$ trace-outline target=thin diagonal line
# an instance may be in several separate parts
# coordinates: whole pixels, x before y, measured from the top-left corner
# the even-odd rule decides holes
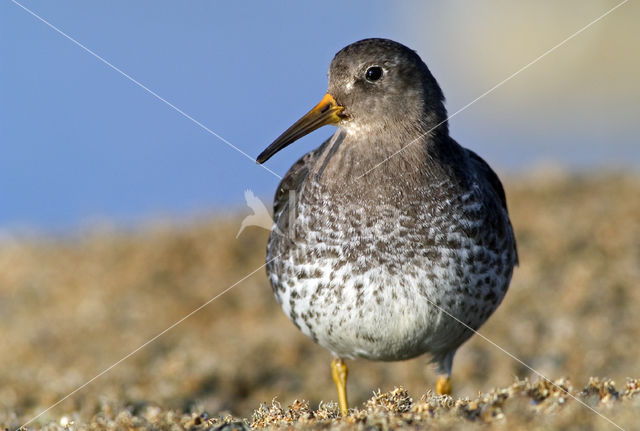
[[[444,120],[384,160],[356,178],[357,180],[366,175],[391,159],[411,145],[422,138],[453,117],[462,112],[475,103],[491,93],[522,72],[527,69],[589,28],[629,1],[624,0],[560,42],[501,81],[450,115]],[[450,313],[427,298],[429,303],[495,347],[552,385],[620,430],[625,431],[622,427],[606,416],[596,410],[560,386],[556,384],[544,375],[490,339],[474,329]]]
[[[445,122],[495,90],[529,67],[573,38],[627,2],[629,0],[625,0],[620,3],[555,46],[515,72],[511,75],[451,115],[445,120],[434,127],[362,175],[355,179],[358,179],[372,171]],[[160,333],[114,364],[103,371],[87,382],[23,425],[27,425],[113,368],[185,320],[210,303],[230,290],[238,284],[278,257],[274,258],[228,288]],[[164,99],[117,68],[34,13],[14,0],[10,0],[49,26],[126,77],[200,126],[252,160],[252,158],[194,119]],[[472,328],[445,310],[428,300],[434,306],[512,358],[598,415],[619,429],[624,431],[624,429],[611,420],[576,397],[563,388],[557,385],[545,376],[482,334]],[[272,171],[267,169],[275,175],[280,177]]]
[[[111,365],[80,386],[78,387],[46,409],[41,412],[18,428],[16,431],[18,431],[61,403],[65,400],[84,388],[94,381],[114,368],[163,335],[168,332],[205,307],[228,292],[235,287],[253,275],[274,260],[281,256],[276,256],[251,272],[221,292],[180,319],[161,332],[156,335],[116,362]]]
[[[418,141],[449,120],[465,110],[509,81],[533,65],[583,32],[623,5],[630,0],[624,0],[604,13],[557,44],[504,79],[459,109],[442,121],[392,154],[388,157],[359,176],[354,179],[357,180],[366,175],[400,153],[413,144]]]
[[[430,304],[453,319],[460,324],[474,333],[528,369],[536,374],[549,383],[563,392],[607,421],[619,429],[625,431],[622,427],[614,422],[609,418],[596,410],[563,388],[552,381],[544,375],[517,357],[513,354],[509,352],[487,337],[471,327],[461,320],[452,314],[436,304],[429,299],[425,298]]]
[[[146,91],[150,94],[170,107],[180,114],[223,142],[250,160],[256,162],[254,158],[239,148],[234,145],[224,138],[167,100],[120,69],[58,28],[31,10],[15,0],[10,0],[15,4],[49,27],[75,44],[138,86]],[[281,180],[282,177],[264,165],[260,166]]]

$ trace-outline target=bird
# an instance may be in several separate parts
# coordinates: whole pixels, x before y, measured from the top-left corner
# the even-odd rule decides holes
[[[270,231],[274,223],[272,218],[270,215],[268,210],[264,204],[251,190],[247,189],[244,195],[247,206],[253,211],[253,214],[247,216],[242,220],[241,225],[237,233],[236,238],[237,239],[247,226],[252,226],[261,227]],[[277,229],[275,233],[278,233]]]
[[[330,63],[327,92],[320,102],[269,145],[255,160],[261,164],[298,139],[324,125],[338,126],[334,134],[317,148],[303,155],[282,178],[274,197],[274,225],[267,244],[266,271],[275,296],[282,309],[299,330],[332,353],[331,373],[338,392],[338,404],[342,415],[348,415],[346,360],[362,358],[374,361],[400,361],[426,354],[437,367],[436,394],[450,394],[453,358],[458,348],[486,321],[503,300],[518,262],[516,242],[501,181],[491,167],[476,153],[458,144],[450,135],[444,95],[433,74],[415,51],[389,39],[371,38],[358,41],[340,50]]]

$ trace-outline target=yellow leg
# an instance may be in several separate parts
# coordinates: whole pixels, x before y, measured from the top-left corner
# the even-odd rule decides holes
[[[342,416],[346,416],[348,413],[348,407],[346,385],[348,372],[346,364],[340,359],[336,358],[331,363],[332,376],[337,388],[339,405]]]
[[[437,379],[436,387],[436,391],[437,395],[450,395],[451,393],[451,386],[450,377],[447,375],[439,375]]]

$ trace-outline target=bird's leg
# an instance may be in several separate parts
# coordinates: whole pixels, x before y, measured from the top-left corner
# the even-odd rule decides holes
[[[440,374],[437,379],[436,386],[436,394],[439,395],[450,395],[451,393],[451,387],[450,376],[446,374]]]
[[[342,416],[346,416],[348,413],[348,407],[346,386],[347,382],[347,377],[348,373],[347,366],[343,360],[338,358],[334,358],[331,363],[332,377],[337,388],[339,405]]]

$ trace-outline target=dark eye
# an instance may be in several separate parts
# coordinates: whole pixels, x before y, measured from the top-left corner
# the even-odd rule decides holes
[[[368,81],[373,82],[378,80],[382,77],[383,71],[381,67],[377,66],[371,66],[373,67],[369,67],[366,71],[365,76]]]

